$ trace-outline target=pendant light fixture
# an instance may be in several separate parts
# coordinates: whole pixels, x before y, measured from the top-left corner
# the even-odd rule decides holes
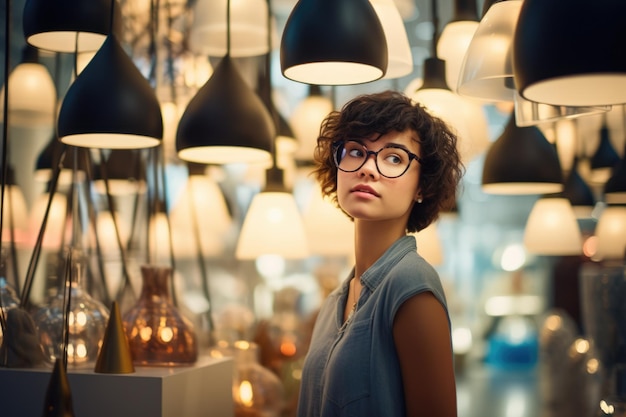
[[[582,235],[572,206],[568,199],[561,197],[544,197],[538,199],[533,206],[526,223],[524,231],[524,244],[529,253],[552,256],[567,256],[578,255],[582,253]]]
[[[110,33],[98,51],[72,84],[65,95],[59,114],[57,129],[59,140],[69,145],[89,148],[126,149],[155,147],[160,144],[163,136],[163,122],[160,108],[155,92],[122,47],[114,33]],[[111,7],[109,15],[113,16],[117,7]]]
[[[511,46],[518,15],[522,4],[522,0],[486,0],[483,16],[469,45],[461,67],[457,92],[462,95],[493,102],[504,101],[513,101],[514,84],[511,60]]]
[[[325,117],[334,110],[334,105],[332,100],[323,94],[320,86],[312,83],[309,87],[308,95],[296,105],[289,120],[298,142],[298,148],[294,155],[297,161],[307,164],[313,162],[313,156],[321,123]]]
[[[590,159],[590,182],[598,184],[604,184],[610,177],[613,169],[620,161],[619,155],[612,144],[610,137],[610,130],[608,126],[606,115],[603,115],[601,128],[599,132],[600,140],[595,152]]]
[[[25,38],[28,44],[40,49],[64,53],[94,51],[100,48],[108,35],[112,32],[121,34],[122,20],[120,9],[114,5],[117,0],[27,0],[24,7],[22,25]]]
[[[179,158],[188,162],[211,164],[266,162],[270,159],[270,151],[275,133],[275,127],[269,113],[258,96],[252,91],[238,71],[230,55],[230,0],[228,0],[226,10],[227,20],[227,52],[216,67],[212,75],[188,104],[179,122],[176,137],[176,148]]]
[[[22,60],[9,75],[8,119],[11,126],[32,127],[53,127],[54,123],[57,94],[55,85],[47,68],[39,62],[39,51],[35,48],[26,44],[22,50]],[[4,112],[4,102],[5,86],[3,86],[0,95],[0,115]]]
[[[595,235],[597,239],[597,250],[594,259],[601,260],[623,260],[626,256],[626,206],[620,205],[608,205],[602,211],[599,216],[595,231]]]
[[[619,204],[626,205],[626,130],[624,130],[623,134],[625,138],[623,146],[624,148],[621,159],[614,167],[610,178],[605,182],[603,191],[604,195],[604,199],[607,204]],[[622,105],[622,118],[625,129],[626,129],[626,106]]]
[[[193,18],[190,29],[189,38],[189,47],[196,54],[222,57],[228,52],[230,56],[236,58],[262,55],[268,53],[267,36],[267,26],[268,12],[266,0],[239,0],[232,2],[225,0],[198,0],[193,3]],[[230,22],[226,20],[226,7],[230,7]],[[227,36],[230,36],[230,47],[228,44]]]
[[[280,57],[282,73],[286,78],[303,83],[325,85],[339,85],[360,84],[380,79],[386,74],[388,63],[388,49],[382,24],[369,0],[298,0],[287,19],[283,32],[280,47]]]
[[[116,196],[124,196],[142,194],[146,191],[147,187],[145,179],[145,162],[142,157],[139,150],[133,149],[113,149],[107,152],[101,152],[101,160],[99,164],[95,166],[92,180],[95,193],[102,195],[107,195],[107,187],[110,194]]]
[[[451,91],[446,81],[446,62],[437,56],[438,25],[439,21],[437,4],[437,0],[431,0],[431,9],[433,25],[433,31],[431,49],[432,55],[424,60],[423,69],[423,81],[421,85],[411,96],[414,101],[419,103],[425,107],[430,113],[441,118],[456,130],[457,135],[459,138],[458,145],[460,149],[465,146],[461,143],[469,140],[469,135],[465,110],[466,104],[463,98]]]
[[[520,195],[525,194],[548,194],[560,192],[563,188],[562,179],[562,172],[557,152],[537,127],[518,127],[515,123],[515,118],[512,112],[502,133],[490,147],[485,158],[482,175],[482,188],[485,193],[494,194]]]
[[[278,256],[289,259],[306,257],[309,253],[305,227],[293,194],[286,189],[284,178],[284,171],[278,167],[276,146],[274,142],[271,153],[272,159],[272,166],[266,170],[266,181],[264,190],[254,196],[247,212],[241,228],[235,255],[239,259],[255,259],[261,256],[268,255]],[[274,112],[272,116],[273,120],[277,120],[276,108],[272,108]],[[269,77],[269,67],[270,60],[268,58],[266,67]],[[268,7],[271,13],[271,0],[268,0]]]
[[[446,78],[448,86],[456,92],[462,63],[470,43],[478,27],[479,23],[476,0],[454,0],[454,7],[452,19],[445,25],[437,42],[437,55],[446,61]]]
[[[564,181],[563,189],[560,195],[563,197],[567,198],[571,205],[577,218],[590,218],[593,210],[596,204],[596,200],[593,192],[589,186],[582,177],[579,172],[578,166],[579,162],[579,158],[575,156],[572,168],[568,173]]]
[[[379,19],[384,31],[388,52],[388,64],[384,79],[392,79],[402,77],[409,74],[413,71],[413,58],[409,42],[404,23],[394,0],[370,0],[371,3]]]
[[[626,14],[626,1],[603,1],[592,3],[582,0],[554,0],[547,2],[540,0],[523,0],[513,41],[513,64],[516,86],[522,97],[535,102],[566,106],[600,106],[626,103],[626,52],[622,45],[626,30],[622,17]],[[593,30],[589,30],[589,22],[593,22]]]

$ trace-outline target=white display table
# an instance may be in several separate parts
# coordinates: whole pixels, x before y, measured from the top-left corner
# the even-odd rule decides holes
[[[232,398],[232,389],[233,363],[232,358],[217,359],[208,357],[201,357],[193,366],[175,367],[135,367],[135,373],[127,374],[99,374],[90,369],[78,370],[68,367],[68,378],[72,395],[74,411],[77,417],[232,417],[234,413]],[[0,416],[5,417],[38,417],[42,415],[45,395],[51,375],[52,369],[22,369],[0,368]]]

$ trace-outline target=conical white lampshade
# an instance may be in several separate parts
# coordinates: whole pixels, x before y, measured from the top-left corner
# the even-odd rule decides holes
[[[309,256],[309,249],[304,225],[293,195],[286,192],[275,192],[265,191],[255,195],[247,212],[240,234],[236,250],[236,258],[241,259],[254,259],[262,255],[277,255],[287,258],[303,258]]]
[[[290,118],[290,123],[294,133],[300,145],[293,156],[298,160],[309,161],[313,160],[313,153],[317,143],[317,138],[322,120],[333,110],[333,104],[330,99],[321,95],[309,95],[296,106]]]
[[[468,48],[461,67],[457,90],[459,94],[489,101],[513,101],[514,85],[511,48],[517,20],[522,4],[522,0],[507,0],[494,3],[489,8],[481,20]]]
[[[472,39],[479,25],[479,21],[472,21],[467,20],[463,21],[456,21],[446,24],[438,40],[437,47],[437,56],[446,61],[446,80],[449,86],[453,91],[457,91],[457,86],[463,60]]]
[[[524,243],[528,252],[543,255],[561,256],[566,255],[576,255],[582,253],[582,237],[574,211],[569,201],[565,198],[541,198],[534,204],[526,224],[524,234]]]
[[[398,78],[410,74],[413,70],[413,61],[412,54],[404,23],[394,0],[370,0],[371,3],[380,21],[384,31],[388,49],[388,63],[387,70],[383,78],[388,79]]]
[[[226,233],[231,230],[232,220],[228,210],[224,196],[217,183],[206,175],[190,175],[184,189],[172,209],[170,216],[175,244],[175,249],[181,256],[194,257],[198,252],[196,245],[200,245],[201,253],[205,256],[220,254],[225,246]],[[193,235],[196,228],[201,242],[196,242]]]
[[[626,252],[626,206],[608,206],[601,213],[596,226],[595,233],[597,240],[597,248],[596,257],[599,259],[624,259]]]
[[[347,215],[332,203],[329,198],[323,197],[319,185],[316,181],[310,193],[310,201],[303,213],[303,218],[310,249],[312,254],[324,256],[351,256],[354,252],[354,225]]]
[[[53,127],[55,117],[56,89],[50,73],[44,65],[32,62],[25,62],[16,66],[9,76],[9,85],[8,116],[10,125],[27,127],[42,126],[48,126]],[[4,99],[5,89],[3,85],[0,95],[0,120],[4,111]]]

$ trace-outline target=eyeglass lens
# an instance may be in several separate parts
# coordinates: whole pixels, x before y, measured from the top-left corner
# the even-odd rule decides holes
[[[374,154],[376,159],[376,165],[380,174],[389,178],[399,177],[407,170],[411,160],[409,153],[404,149],[393,146],[387,146],[382,148],[376,152],[370,151],[361,143],[354,141],[347,141],[339,145],[335,153],[335,161],[338,168],[343,171],[348,172],[353,172],[358,170],[364,165],[370,154]]]

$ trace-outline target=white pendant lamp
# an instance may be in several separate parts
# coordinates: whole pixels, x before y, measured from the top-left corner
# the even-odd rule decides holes
[[[352,256],[354,252],[354,224],[329,198],[323,196],[318,182],[315,181],[309,188],[309,201],[302,213],[307,237],[311,254],[322,256]]]
[[[601,1],[592,3],[582,0],[552,0],[548,2],[540,0],[524,0],[519,15],[513,42],[513,64],[517,89],[525,99],[537,102],[565,106],[600,106],[626,103],[626,52],[621,45],[626,35],[626,28],[622,18],[626,13],[626,1]],[[593,30],[589,30],[589,22],[593,22]]]
[[[328,116],[330,112],[334,110],[333,102],[327,97],[323,95],[320,87],[316,85],[309,85],[309,95],[297,104],[289,120],[298,143],[298,147],[294,154],[297,161],[313,161],[313,153],[317,143],[317,139],[321,123],[324,118]]]
[[[409,74],[413,71],[413,58],[409,42],[404,23],[394,0],[370,0],[371,3],[382,25],[385,35],[388,52],[388,64],[384,79],[392,79],[402,77]]]
[[[280,49],[280,57],[282,73],[286,78],[303,83],[323,85],[341,85],[360,84],[380,79],[386,74],[388,63],[388,49],[382,24],[369,0],[299,0],[289,15],[282,34]]]
[[[446,79],[448,84],[452,91],[456,91],[462,63],[470,43],[479,25],[479,20],[477,10],[476,0],[454,0],[454,10],[452,19],[445,25],[437,42],[437,55],[442,59],[446,61]]]
[[[8,112],[9,124],[13,126],[30,127],[53,127],[56,115],[55,110],[57,98],[56,88],[48,69],[38,61],[38,51],[30,46],[25,46],[22,51],[22,57],[21,61],[10,74],[8,80],[9,85]],[[6,89],[4,85],[0,93],[0,121],[3,117],[4,109],[4,97]]]
[[[227,53],[227,26],[230,26],[230,43],[229,52],[232,57],[246,57],[262,55],[268,52],[267,38],[268,34],[268,9],[267,0],[236,0],[230,1],[230,22],[226,21],[228,0],[196,0],[192,8],[192,20],[189,38],[190,49],[197,54],[221,57]]]
[[[602,260],[621,260],[625,258],[626,254],[626,206],[622,206],[616,205],[614,206],[608,205],[601,213],[596,226],[595,233],[597,240],[597,249],[595,258]]]
[[[461,95],[472,97],[492,102],[505,101],[513,102],[513,94],[515,89],[511,53],[512,42],[518,15],[522,4],[522,0],[506,0],[493,3],[487,10],[480,22],[468,48],[461,67],[457,91]]]
[[[539,198],[533,206],[526,223],[524,231],[524,244],[528,252],[540,255],[561,256],[578,255],[582,253],[582,235],[573,209],[568,199],[560,197]]]
[[[252,260],[264,255],[274,255],[289,259],[299,259],[309,256],[309,248],[304,224],[293,195],[285,190],[281,178],[282,172],[275,167],[267,171],[266,189],[254,196],[245,217],[238,240],[235,255],[237,259]]]

